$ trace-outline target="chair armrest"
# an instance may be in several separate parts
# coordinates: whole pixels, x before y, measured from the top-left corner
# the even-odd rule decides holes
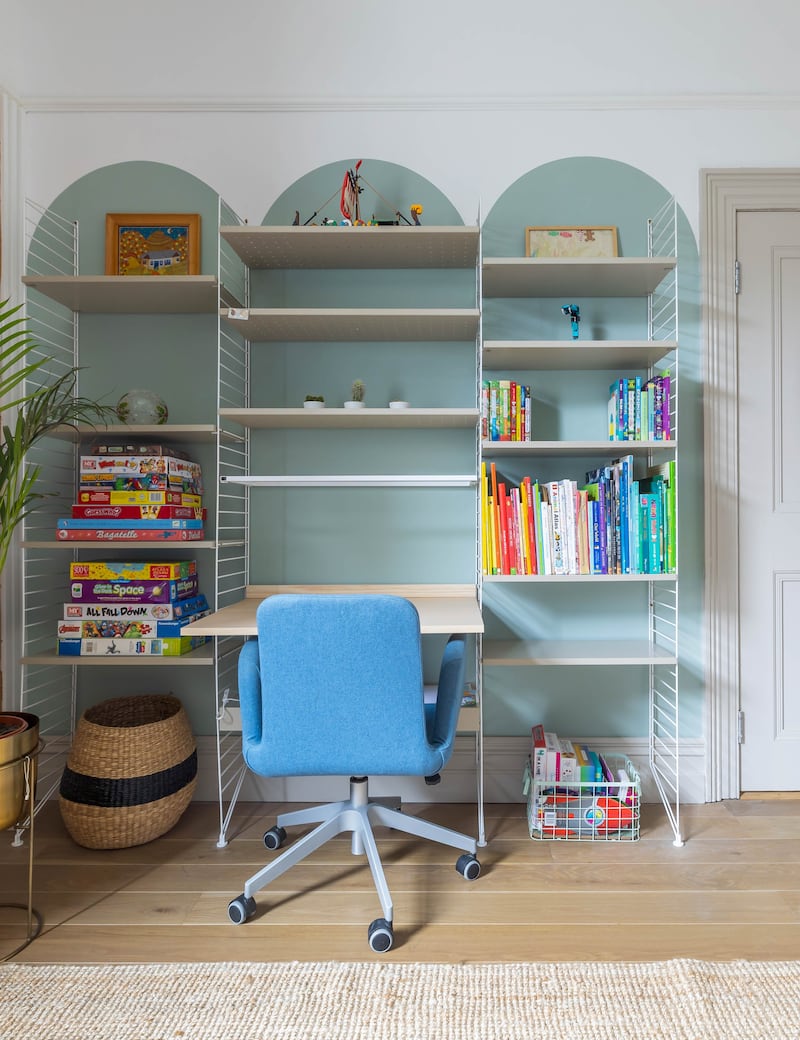
[[[440,667],[437,696],[430,739],[434,745],[446,745],[452,743],[456,729],[463,694],[465,665],[466,637],[462,634],[451,635],[444,649]]]

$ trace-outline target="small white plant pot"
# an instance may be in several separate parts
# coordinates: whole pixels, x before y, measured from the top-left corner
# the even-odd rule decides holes
[[[363,409],[365,406],[365,401],[359,401],[349,400],[344,402],[344,407],[347,409]]]
[[[304,401],[303,404],[304,408],[309,409],[325,409],[325,401],[318,401],[312,400],[310,401]]]
[[[410,403],[407,401],[399,400],[389,401],[389,408],[396,410],[405,409],[410,407]]]

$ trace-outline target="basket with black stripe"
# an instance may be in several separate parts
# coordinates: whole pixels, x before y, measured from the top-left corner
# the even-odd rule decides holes
[[[146,843],[164,834],[176,824],[190,802],[196,785],[197,757],[195,740],[181,702],[172,694],[144,694],[106,700],[88,709],[79,720],[60,786],[59,805],[66,828],[77,844],[92,849],[124,848]]]

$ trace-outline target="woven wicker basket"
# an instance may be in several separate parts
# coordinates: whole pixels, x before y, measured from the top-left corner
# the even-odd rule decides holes
[[[196,785],[197,758],[195,741],[185,712],[179,700],[170,694],[148,694],[106,700],[87,710],[78,723],[60,787],[59,805],[67,830],[78,845],[95,849],[124,848],[149,842],[165,833],[175,825],[189,804]]]

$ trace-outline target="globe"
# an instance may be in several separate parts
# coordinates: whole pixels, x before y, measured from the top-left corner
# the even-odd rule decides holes
[[[132,389],[123,395],[119,400],[116,407],[117,414],[121,422],[134,425],[156,425],[165,424],[168,419],[168,408],[163,399],[156,392],[146,389]]]

